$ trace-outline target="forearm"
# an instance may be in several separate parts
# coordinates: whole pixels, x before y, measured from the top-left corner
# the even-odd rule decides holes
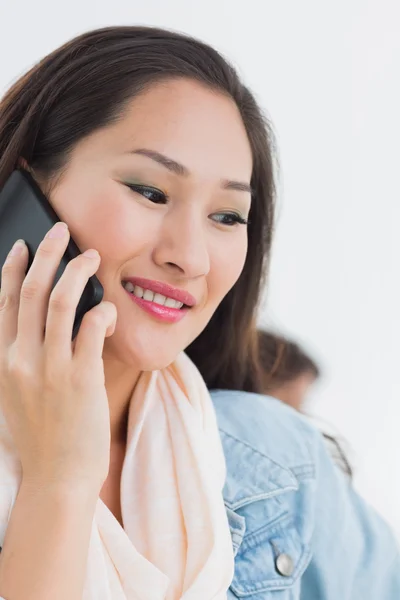
[[[71,486],[67,489],[56,486],[46,486],[29,485],[22,483],[12,512],[0,558],[0,595],[7,600],[63,600],[82,600],[91,530],[98,494],[95,489]]]

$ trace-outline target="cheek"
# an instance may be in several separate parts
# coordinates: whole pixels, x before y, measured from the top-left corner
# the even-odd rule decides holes
[[[213,248],[208,288],[210,299],[218,305],[238,280],[242,272],[245,263],[247,251],[247,231],[240,235],[233,235],[231,240],[226,241],[217,248]]]
[[[121,207],[117,207],[108,201],[103,202],[98,201],[96,210],[88,212],[87,216],[79,222],[77,235],[81,240],[81,245],[86,247],[90,246],[98,250],[102,258],[102,262],[110,260],[120,260],[125,258],[136,242],[140,244],[140,230],[136,231],[134,225],[135,221],[129,218],[129,214]]]
[[[90,221],[89,229],[90,235],[85,234],[86,243],[90,238],[90,245],[98,250],[101,257],[101,261],[97,276],[105,286],[105,297],[108,298],[107,289],[112,290],[115,282],[128,262],[138,257],[144,258],[151,256],[151,249],[149,241],[156,236],[157,224],[156,220],[136,207],[136,210],[110,210],[109,204],[97,211]]]
[[[140,208],[134,201],[130,202],[125,190],[113,182],[109,185],[103,185],[101,189],[92,189],[90,195],[86,193],[85,197],[81,188],[78,198],[71,189],[65,188],[55,199],[56,209],[61,217],[68,223],[73,238],[82,252],[89,248],[95,248],[100,254],[102,259],[99,273],[105,273],[111,265],[120,267],[123,263],[144,250],[152,236],[151,232],[158,225],[148,212]],[[76,201],[72,203],[65,202],[67,197],[75,197]]]

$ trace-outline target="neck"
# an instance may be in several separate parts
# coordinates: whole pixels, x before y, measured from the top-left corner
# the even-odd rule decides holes
[[[128,414],[131,396],[140,375],[140,371],[131,366],[123,364],[112,358],[103,356],[105,379],[105,384],[108,398],[110,415],[111,447],[126,445],[127,434]]]

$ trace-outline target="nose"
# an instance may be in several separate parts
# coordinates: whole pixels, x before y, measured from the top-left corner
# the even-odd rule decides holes
[[[204,217],[198,216],[194,210],[186,210],[179,213],[172,212],[164,217],[158,241],[153,252],[153,259],[156,264],[188,279],[192,279],[207,275],[210,269],[210,259],[204,222]]]

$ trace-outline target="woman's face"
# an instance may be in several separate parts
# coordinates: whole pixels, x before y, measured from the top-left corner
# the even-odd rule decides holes
[[[68,223],[72,236],[82,251],[96,248],[102,259],[97,275],[105,290],[104,298],[116,304],[118,319],[114,335],[106,341],[105,350],[119,360],[143,370],[152,370],[166,366],[202,332],[221,301],[238,279],[244,265],[247,248],[247,226],[241,222],[247,220],[252,195],[248,189],[252,171],[252,156],[244,125],[233,101],[197,83],[186,80],[174,80],[155,85],[132,101],[119,121],[90,135],[75,147],[67,167],[50,192],[50,199],[58,215]]]

